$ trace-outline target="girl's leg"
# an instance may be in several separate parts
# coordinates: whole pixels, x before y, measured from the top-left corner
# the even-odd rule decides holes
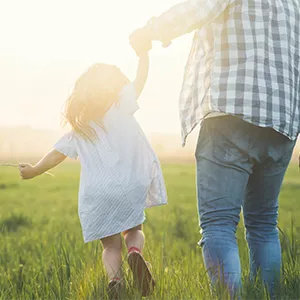
[[[142,251],[144,246],[144,242],[145,238],[142,229],[142,224],[128,230],[123,233],[125,241],[128,251],[128,262],[131,270],[132,270],[135,283],[137,287],[140,291],[143,296],[148,296],[152,291],[154,287],[155,283],[149,268],[149,264],[144,259],[142,255]]]
[[[110,280],[115,279],[119,279],[121,276],[121,272],[122,256],[121,252],[122,248],[122,240],[120,234],[116,234],[116,235],[111,236],[101,239],[103,246],[102,260]]]
[[[123,233],[126,246],[128,250],[136,248],[141,252],[142,252],[144,245],[145,238],[144,234],[142,230],[142,226],[141,224],[137,226],[124,232]]]

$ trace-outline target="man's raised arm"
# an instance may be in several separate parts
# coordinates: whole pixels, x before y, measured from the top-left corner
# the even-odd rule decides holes
[[[134,48],[138,48],[140,43],[143,42],[141,36],[142,36],[145,43],[149,40],[158,40],[162,42],[164,46],[168,46],[173,39],[197,29],[214,20],[224,12],[228,5],[234,2],[236,0],[189,0],[175,5],[158,17],[150,19],[145,27],[139,29],[132,34],[130,38],[131,43]],[[143,36],[141,33],[143,30]]]

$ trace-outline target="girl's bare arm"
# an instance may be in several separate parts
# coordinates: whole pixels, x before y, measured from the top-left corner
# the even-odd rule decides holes
[[[149,59],[148,52],[145,52],[145,54],[142,54],[139,59],[139,61],[136,78],[134,82],[135,87],[137,94],[137,98],[139,97],[143,89],[148,76],[149,64]]]
[[[20,174],[23,180],[24,179],[30,179],[35,177],[44,173],[50,169],[56,166],[66,159],[66,156],[54,149],[51,151],[42,158],[36,165],[32,166],[31,164],[25,163],[20,163],[19,166]]]

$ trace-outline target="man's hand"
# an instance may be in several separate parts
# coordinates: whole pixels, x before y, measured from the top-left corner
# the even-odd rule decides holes
[[[131,46],[139,57],[143,55],[149,51],[152,47],[152,43],[150,30],[145,27],[135,30],[132,34],[131,34],[129,38]]]
[[[22,179],[30,179],[36,177],[38,175],[34,167],[30,164],[24,163],[20,163],[19,166],[20,175]]]

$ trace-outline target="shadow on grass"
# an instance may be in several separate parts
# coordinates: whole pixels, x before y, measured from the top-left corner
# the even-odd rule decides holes
[[[14,184],[16,183],[11,184],[7,184],[1,183],[0,186],[0,190],[3,190],[11,188],[11,189],[18,188],[19,186],[19,184]]]
[[[28,217],[21,214],[12,214],[12,215],[4,219],[0,219],[0,232],[15,232],[21,227],[30,227],[32,223],[31,219]]]

